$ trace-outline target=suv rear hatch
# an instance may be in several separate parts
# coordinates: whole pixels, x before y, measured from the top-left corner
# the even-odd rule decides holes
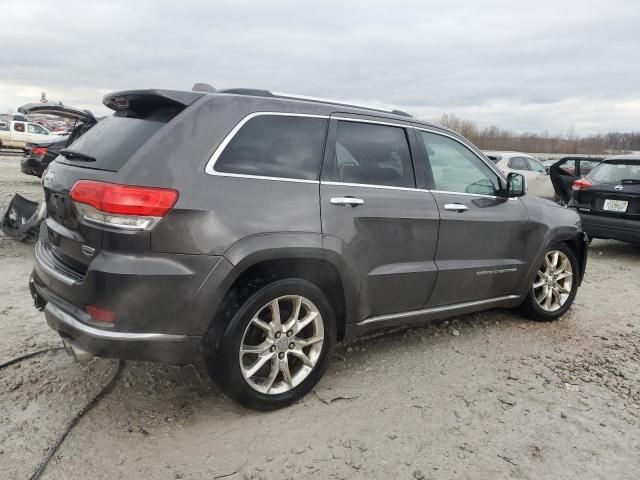
[[[155,135],[186,107],[201,97],[200,93],[147,90],[114,93],[105,97],[103,103],[114,110],[114,114],[103,119],[71,145],[62,151],[42,179],[47,207],[46,232],[47,241],[39,242],[36,251],[38,259],[49,271],[56,270],[64,277],[81,281],[91,262],[104,247],[114,251],[133,252],[149,250],[149,230],[163,214],[162,208],[178,198],[166,193],[167,189],[118,185],[118,171]]]

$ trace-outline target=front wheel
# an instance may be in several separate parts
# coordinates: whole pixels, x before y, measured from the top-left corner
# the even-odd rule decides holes
[[[551,247],[546,253],[542,264],[537,272],[529,293],[519,308],[520,312],[525,316],[534,320],[543,321],[555,320],[563,315],[571,306],[576,296],[579,280],[579,266],[574,253],[568,245],[560,243]]]
[[[221,336],[207,335],[204,347],[205,362],[212,377],[227,395],[247,407],[262,410],[271,410],[289,405],[310,391],[323,375],[336,339],[336,322],[333,310],[326,296],[316,285],[301,279],[284,279],[269,284],[259,289],[240,304],[236,311],[229,311],[230,319],[219,318],[221,329],[224,323],[229,322]]]

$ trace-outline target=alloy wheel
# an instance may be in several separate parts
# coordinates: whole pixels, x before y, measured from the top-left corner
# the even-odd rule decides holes
[[[307,298],[297,295],[288,295],[279,297],[262,306],[252,318],[246,328],[240,346],[239,359],[242,375],[253,389],[266,394],[279,394],[287,392],[301,383],[313,370],[320,357],[324,341],[324,323],[318,308]]]
[[[559,250],[553,250],[546,254],[543,264],[537,273],[536,278],[533,284],[533,291],[534,297],[538,305],[544,310],[548,312],[553,312],[559,309],[565,304],[571,293],[573,282],[573,272],[570,260],[566,254]]]

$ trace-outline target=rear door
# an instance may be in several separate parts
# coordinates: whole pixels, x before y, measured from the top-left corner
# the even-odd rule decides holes
[[[569,200],[572,192],[571,188],[574,181],[578,178],[576,172],[576,159],[571,158],[561,160],[550,167],[550,178],[557,196],[561,200],[566,204]]]
[[[427,179],[440,213],[440,228],[435,260],[439,272],[436,284],[428,306],[432,307],[505,296],[513,293],[515,287],[526,273],[526,241],[528,226],[528,215],[520,199],[510,199],[499,196],[503,181],[493,168],[478,154],[456,137],[436,131],[418,130],[417,135],[424,148],[422,168],[427,172]]]
[[[417,149],[416,138],[412,129],[401,123],[397,124],[376,118],[341,114],[331,117],[320,188],[323,239],[327,247],[340,251],[352,270],[356,271],[360,280],[360,318],[413,310],[423,307],[430,297],[437,275],[434,258],[438,235],[439,213],[433,196],[425,190],[417,188],[411,159]]]

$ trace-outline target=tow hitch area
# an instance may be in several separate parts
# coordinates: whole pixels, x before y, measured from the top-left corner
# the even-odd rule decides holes
[[[40,224],[45,217],[46,207],[45,202],[39,203],[27,199],[18,194],[15,194],[2,218],[1,228],[4,234],[16,240],[26,242],[34,241],[37,238]]]

